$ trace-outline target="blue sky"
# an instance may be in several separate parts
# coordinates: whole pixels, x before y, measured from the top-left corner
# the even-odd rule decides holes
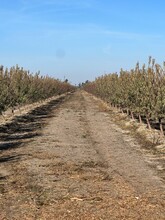
[[[89,80],[94,80],[96,77],[105,73],[118,72],[120,68],[129,69],[133,68],[138,60],[142,64],[147,62],[150,55],[154,57],[158,63],[162,63],[165,59],[165,0],[142,0],[135,1],[131,0],[13,0],[0,0],[0,64],[9,67],[17,64],[33,72],[40,70],[42,75],[47,74],[61,79],[68,78],[73,84]]]

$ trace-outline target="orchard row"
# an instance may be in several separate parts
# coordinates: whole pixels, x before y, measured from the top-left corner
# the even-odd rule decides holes
[[[71,91],[75,88],[67,82],[67,80],[63,82],[59,80],[46,76],[40,76],[39,72],[34,74],[30,73],[30,72],[25,70],[17,66],[9,69],[4,69],[3,66],[0,66],[0,115],[4,111],[9,108],[13,108],[16,106],[18,106],[35,102],[40,101],[53,96]]]
[[[159,122],[161,131],[163,132],[162,122],[165,117],[165,62],[162,67],[154,62],[156,61],[149,56],[149,61],[147,67],[144,64],[140,69],[139,63],[137,63],[136,67],[129,71],[125,71],[121,69],[119,74],[115,73],[104,75],[100,77],[96,78],[95,82],[89,82],[84,84],[84,88],[85,90],[94,94],[111,103],[111,105],[115,106],[121,109],[121,111],[125,111],[133,117],[137,115],[140,121],[145,117],[149,127],[150,127],[150,120],[156,120]]]

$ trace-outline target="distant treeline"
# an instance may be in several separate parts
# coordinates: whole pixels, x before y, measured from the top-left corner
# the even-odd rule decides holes
[[[52,78],[48,76],[40,76],[39,72],[33,74],[16,65],[16,67],[13,67],[9,69],[2,66],[0,66],[0,114],[7,109],[11,107],[12,108],[25,104],[32,103],[38,101],[60,94],[74,90],[74,87],[67,82],[67,79],[63,82],[59,80]]]
[[[108,74],[98,77],[94,82],[88,82],[83,84],[83,88],[87,91],[94,94],[111,103],[111,105],[115,106],[126,112],[132,116],[132,118],[137,115],[141,123],[142,118],[146,117],[145,118],[148,124],[149,129],[151,120],[156,120],[159,122],[161,130],[163,134],[162,120],[165,119],[165,61],[162,66],[155,63],[155,59],[149,57],[149,61],[147,66],[143,64],[142,68],[139,67],[139,63],[137,63],[135,68],[129,71],[124,71],[122,68],[119,74],[116,73]]]

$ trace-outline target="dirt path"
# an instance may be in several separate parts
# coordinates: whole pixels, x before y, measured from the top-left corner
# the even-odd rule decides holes
[[[111,220],[118,219],[161,220],[165,219],[165,199],[164,184],[157,175],[156,170],[152,169],[145,160],[147,159],[140,147],[129,135],[124,133],[119,127],[112,122],[110,114],[101,110],[101,102],[84,92],[79,91],[74,94],[67,97],[60,105],[56,102],[32,114],[25,117],[19,118],[16,130],[12,130],[9,125],[7,136],[5,131],[1,127],[0,160],[0,219],[12,220],[27,219],[47,220],[54,219],[60,220],[65,219],[71,220],[75,219],[82,220],[102,219]],[[18,129],[21,124],[21,131]]]

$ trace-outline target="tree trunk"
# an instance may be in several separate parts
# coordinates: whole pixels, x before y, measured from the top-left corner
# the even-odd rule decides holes
[[[14,107],[12,107],[12,114],[14,117]]]
[[[141,125],[142,123],[142,119],[140,113],[139,115],[139,121]]]
[[[129,109],[127,107],[127,116],[129,116]]]
[[[21,113],[21,108],[19,104],[18,107],[20,115],[22,112]]]
[[[121,108],[120,108],[122,115],[124,112],[122,108]]]
[[[131,112],[131,117],[133,121],[134,119],[134,115],[132,111]]]
[[[164,133],[163,126],[161,118],[159,118],[160,133],[163,137],[164,135]]]
[[[147,125],[149,130],[151,130],[151,125],[148,117],[146,118],[147,122]]]

